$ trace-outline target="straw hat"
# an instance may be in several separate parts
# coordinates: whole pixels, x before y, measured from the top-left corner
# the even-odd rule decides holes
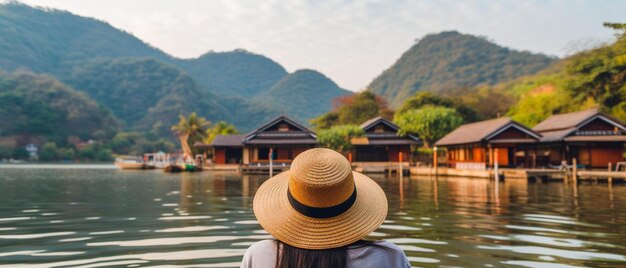
[[[357,172],[353,172],[350,164],[344,156],[330,149],[317,148],[308,150],[298,155],[293,161],[290,169],[271,178],[260,186],[254,198],[253,207],[255,215],[262,227],[277,239],[292,246],[307,249],[326,249],[344,246],[362,239],[381,225],[387,215],[387,199],[381,187],[369,177]]]

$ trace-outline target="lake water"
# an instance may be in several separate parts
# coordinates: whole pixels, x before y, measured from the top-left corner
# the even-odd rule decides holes
[[[0,267],[110,267],[238,267],[245,249],[257,240],[271,238],[256,222],[251,206],[255,191],[266,178],[262,176],[245,176],[223,173],[166,174],[160,171],[120,171],[108,166],[14,166],[0,165]],[[389,200],[389,214],[383,226],[372,234],[372,238],[390,240],[404,249],[413,266],[424,267],[440,266],[487,267],[626,267],[626,185],[615,185],[584,183],[575,188],[571,184],[555,183],[528,183],[524,181],[508,181],[497,184],[485,179],[409,177],[405,178],[374,176],[375,180],[384,188]]]

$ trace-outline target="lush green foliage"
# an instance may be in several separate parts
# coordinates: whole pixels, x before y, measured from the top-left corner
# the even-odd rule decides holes
[[[338,98],[335,101],[336,108],[332,111],[322,115],[310,121],[313,126],[317,129],[326,129],[336,125],[360,124],[370,119],[378,116],[382,116],[386,118],[390,118],[392,113],[387,107],[385,101],[381,98],[370,92],[365,91],[360,93]]]
[[[0,129],[0,136],[22,136],[34,139],[41,137],[63,144],[67,144],[67,137],[76,136],[84,140],[91,139],[112,137],[118,128],[118,124],[109,112],[84,95],[47,76],[37,75],[26,72],[17,72],[12,74],[0,73]]]
[[[219,121],[218,123],[211,127],[207,129],[206,134],[204,141],[205,144],[209,144],[214,140],[216,136],[220,135],[237,134],[239,133],[237,129],[232,125],[224,121]]]
[[[55,73],[65,68],[73,62],[98,57],[121,57],[128,56],[151,57],[162,59],[170,58],[166,54],[144,43],[130,34],[120,31],[101,21],[74,15],[64,11],[36,8],[14,2],[0,5],[0,68],[11,71],[19,68],[26,67],[37,72]]]
[[[450,98],[443,96],[436,95],[431,92],[418,92],[413,96],[407,99],[400,107],[396,112],[396,116],[397,116],[411,110],[419,109],[425,106],[441,106],[450,108],[455,109],[458,114],[462,117],[465,122],[473,122],[479,120],[478,116],[474,110],[458,100],[454,100]]]
[[[398,107],[407,98],[413,95],[418,91],[429,91],[443,93],[484,84],[494,84],[526,75],[533,74],[549,66],[555,60],[547,56],[516,51],[501,47],[481,37],[462,34],[453,31],[430,35],[426,36],[401,56],[395,64],[381,74],[368,86],[368,90],[380,95],[390,101],[391,107]]]
[[[394,121],[400,128],[400,135],[413,134],[417,134],[422,140],[426,148],[459,126],[463,121],[463,120],[454,109],[437,106],[426,106],[422,108],[407,111],[397,116]]]
[[[507,90],[519,95],[517,103],[511,107],[508,113],[514,119],[529,126],[533,126],[553,114],[565,112],[581,110],[593,107],[598,107],[602,110],[610,113],[619,119],[626,121],[626,37],[622,29],[615,43],[579,53],[564,59],[546,72],[533,76],[527,77],[518,82],[502,86]]]
[[[339,125],[323,130],[319,131],[317,135],[319,141],[322,146],[340,151],[344,151],[348,150],[352,148],[352,144],[351,142],[352,138],[364,136],[365,132],[357,125]]]
[[[212,124],[204,118],[199,116],[194,112],[187,116],[179,115],[179,123],[171,127],[171,130],[179,137],[183,151],[186,155],[191,156],[192,149],[191,149],[190,145],[193,145],[197,142],[202,142],[206,138],[207,132],[207,128]]]
[[[166,139],[154,133],[148,132],[120,132],[115,135],[109,143],[109,145],[112,151],[117,154],[128,155],[141,155],[147,152],[156,152],[160,151],[167,152],[172,152],[176,149],[176,145],[169,139]]]
[[[78,63],[63,75],[64,80],[75,88],[84,91],[94,99],[111,110],[116,116],[126,123],[129,129],[152,130],[163,135],[168,135],[170,129],[166,126],[174,124],[178,119],[177,115],[198,111],[204,116],[214,119],[227,117],[223,107],[217,102],[212,94],[200,91],[191,77],[179,69],[153,59],[141,58],[128,58],[106,59],[99,58]]]

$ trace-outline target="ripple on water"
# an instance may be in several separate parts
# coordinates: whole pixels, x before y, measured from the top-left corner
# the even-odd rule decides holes
[[[526,261],[516,261],[510,260],[512,261],[502,261],[501,263],[505,264],[518,266],[536,268],[534,267],[551,268],[573,268],[584,267],[582,266],[576,266],[564,264],[550,263],[546,262]]]
[[[175,232],[190,232],[207,231],[212,230],[229,229],[229,227],[225,226],[188,226],[190,227],[173,228],[169,228],[165,229],[155,230],[155,232],[162,232],[166,233]]]
[[[162,217],[158,218],[159,220],[166,221],[185,220],[191,220],[204,219],[208,219],[212,217],[210,216],[169,216],[167,217]]]
[[[12,217],[10,218],[0,218],[0,222],[19,221],[33,219],[30,217]]]
[[[405,231],[418,231],[422,230],[421,228],[404,225],[398,225],[384,224],[379,227],[382,229],[387,229]]]
[[[602,227],[599,225],[581,222],[576,220],[577,219],[567,217],[554,215],[532,214],[524,214],[524,220],[535,221],[546,223],[573,225],[589,227]]]
[[[65,236],[75,234],[75,232],[54,232],[52,233],[46,233],[30,234],[26,234],[6,235],[0,235],[0,239],[32,239],[48,237],[59,236]]]
[[[145,263],[143,261],[176,261],[200,259],[205,259],[225,257],[232,257],[243,256],[245,249],[204,249],[202,250],[195,250],[164,252],[159,252],[138,254],[122,255],[106,257],[102,257],[55,262],[40,264],[40,263],[0,265],[0,267],[18,267],[43,268],[69,266],[94,267],[103,267],[99,264],[106,264],[103,266],[114,266],[111,262],[124,261],[134,261],[134,263]]]
[[[545,247],[531,246],[508,246],[504,245],[490,246],[486,246],[482,245],[477,247],[481,249],[492,250],[501,250],[524,254],[541,255],[546,255],[570,259],[583,260],[593,260],[616,261],[626,261],[626,257],[622,255],[617,254],[596,252],[580,251],[557,249]]]
[[[207,243],[212,243],[220,241],[224,241],[244,239],[268,239],[272,237],[268,235],[252,235],[250,236],[213,236],[191,237],[180,237],[158,238],[138,240],[115,241],[99,242],[87,243],[87,246],[111,246],[132,247],[153,246],[176,245],[188,244]]]
[[[88,240],[92,239],[92,237],[78,237],[76,238],[70,238],[64,239],[60,239],[59,242],[72,242]]]
[[[113,230],[109,231],[105,231],[93,232],[88,233],[91,235],[103,235],[112,234],[123,233],[126,231],[122,230]]]
[[[440,245],[444,245],[448,243],[444,241],[435,241],[422,239],[414,238],[389,238],[391,239],[386,239],[387,241],[398,244],[425,244]]]

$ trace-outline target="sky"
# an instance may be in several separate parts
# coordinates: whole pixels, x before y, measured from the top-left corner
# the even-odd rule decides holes
[[[431,0],[427,1],[397,0],[376,1],[370,0],[347,1],[335,0],[267,0],[240,1],[236,0],[186,0],[166,1],[144,0],[19,0],[26,4],[66,10],[78,15],[96,18],[107,22],[174,56],[182,58],[195,58],[209,51],[227,51],[242,49],[267,56],[282,65],[290,72],[306,68],[320,71],[344,88],[354,91],[364,89],[376,76],[389,67],[420,38],[427,34],[456,29],[463,33],[485,36],[497,44],[515,49],[561,57],[582,49],[612,41],[614,32],[601,26],[603,22],[626,22],[626,0],[526,0],[522,1],[506,0],[493,1],[479,0]]]

